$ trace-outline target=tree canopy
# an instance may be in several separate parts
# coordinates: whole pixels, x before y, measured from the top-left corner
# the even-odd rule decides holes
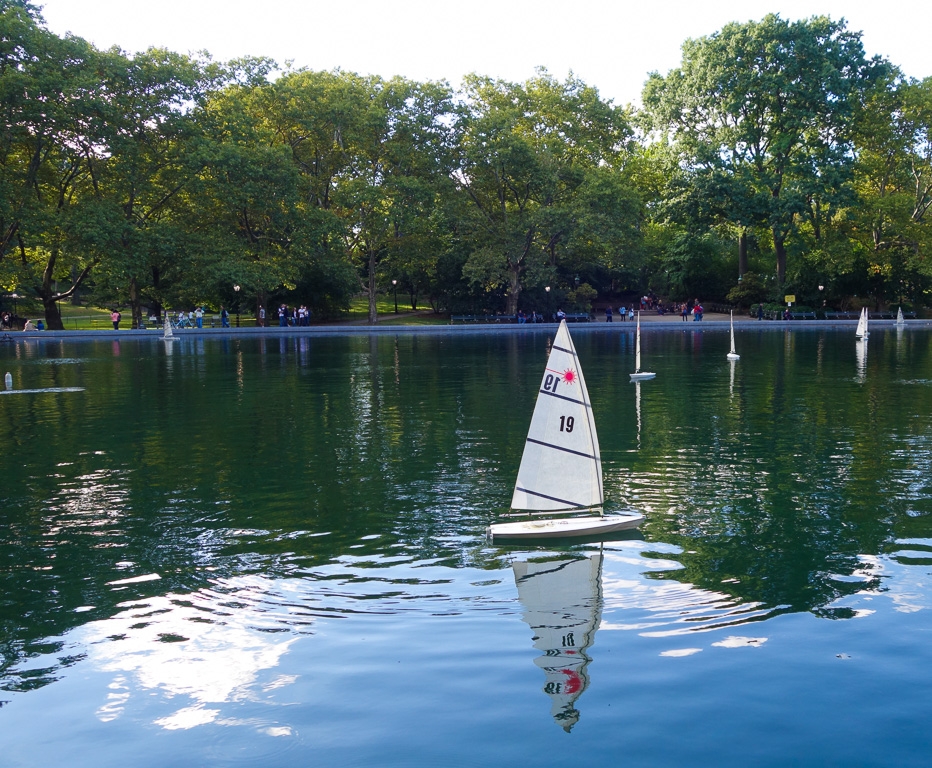
[[[544,286],[565,302],[654,290],[673,301],[700,295],[710,300],[794,292],[810,300],[928,303],[932,280],[928,211],[932,204],[932,79],[910,81],[885,59],[865,57],[859,33],[825,16],[790,22],[772,14],[683,44],[680,67],[648,76],[641,110],[616,106],[572,74],[562,81],[541,69],[523,84],[469,74],[458,92],[446,84],[335,71],[283,70],[267,59],[222,62],[155,49],[132,54],[49,32],[36,5],[24,0],[0,0],[0,103],[6,127],[0,138],[0,288],[41,300],[49,328],[61,328],[57,302],[80,294],[102,305],[130,306],[135,321],[164,307],[231,304],[307,303],[320,315],[345,307],[353,295],[369,295],[369,322],[376,322],[376,294],[393,286],[436,309],[516,312],[542,300]],[[744,274],[753,275],[753,290],[734,290]]]

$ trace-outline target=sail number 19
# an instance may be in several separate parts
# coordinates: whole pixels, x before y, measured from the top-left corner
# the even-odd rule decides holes
[[[560,432],[564,431],[568,433],[572,432],[574,427],[575,422],[574,417],[570,416],[560,416]]]

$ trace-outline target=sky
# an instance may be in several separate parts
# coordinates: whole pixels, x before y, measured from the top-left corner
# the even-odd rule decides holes
[[[115,45],[132,54],[156,45],[183,53],[208,51],[216,61],[225,61],[246,55],[261,56],[315,70],[336,69],[391,77],[398,74],[417,81],[446,80],[456,88],[464,74],[476,73],[515,82],[527,81],[541,65],[560,81],[571,73],[619,105],[639,103],[642,87],[650,71],[666,73],[679,65],[682,41],[712,34],[729,22],[757,20],[771,12],[791,21],[818,15],[847,20],[849,30],[861,31],[866,53],[885,56],[908,76],[921,79],[932,75],[932,47],[929,43],[932,7],[925,3],[906,3],[901,0],[721,0],[710,3],[687,0],[616,2],[585,0],[472,0],[467,3],[446,3],[435,0],[342,0],[162,0],[135,4],[126,0],[36,0],[50,29],[60,36],[69,31],[104,49]]]

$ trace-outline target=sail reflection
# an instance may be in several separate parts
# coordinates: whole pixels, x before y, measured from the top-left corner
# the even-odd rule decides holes
[[[568,733],[581,717],[575,705],[589,683],[587,668],[591,658],[586,654],[601,620],[602,602],[601,582],[602,554],[598,553],[587,558],[541,562],[515,562],[513,568],[519,598],[524,607],[523,619],[533,631],[534,647],[543,652],[534,662],[544,671],[546,681],[543,689],[551,699],[551,713],[555,722]]]
[[[857,374],[856,378],[858,382],[862,382],[866,380],[867,360],[867,350],[868,342],[867,337],[856,340],[856,352]]]

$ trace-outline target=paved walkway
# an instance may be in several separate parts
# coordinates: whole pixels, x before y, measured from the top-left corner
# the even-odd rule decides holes
[[[406,334],[467,333],[512,333],[553,328],[555,324],[461,324],[451,325],[447,323],[418,325],[398,324],[398,320],[421,316],[432,316],[431,311],[380,315],[375,326],[368,325],[366,319],[354,319],[301,327],[245,327],[189,329],[175,330],[174,335],[177,339],[225,336],[332,335]],[[111,329],[17,332],[0,332],[0,344],[29,339],[50,340],[161,338],[163,334],[161,327],[142,330],[122,329],[116,332]],[[728,329],[729,315],[722,313],[705,313],[703,320],[697,323],[690,317],[685,323],[679,315],[660,315],[645,312],[641,317],[642,330],[649,332],[661,330],[691,332]],[[758,320],[743,314],[733,320],[737,328],[759,327],[763,330],[787,328],[799,329],[816,328],[855,328],[857,320]],[[635,323],[629,321],[608,323],[602,317],[595,322],[571,323],[573,332],[614,332],[633,331]],[[932,320],[906,320],[907,327],[932,327]],[[894,320],[871,320],[872,327],[893,326]]]

